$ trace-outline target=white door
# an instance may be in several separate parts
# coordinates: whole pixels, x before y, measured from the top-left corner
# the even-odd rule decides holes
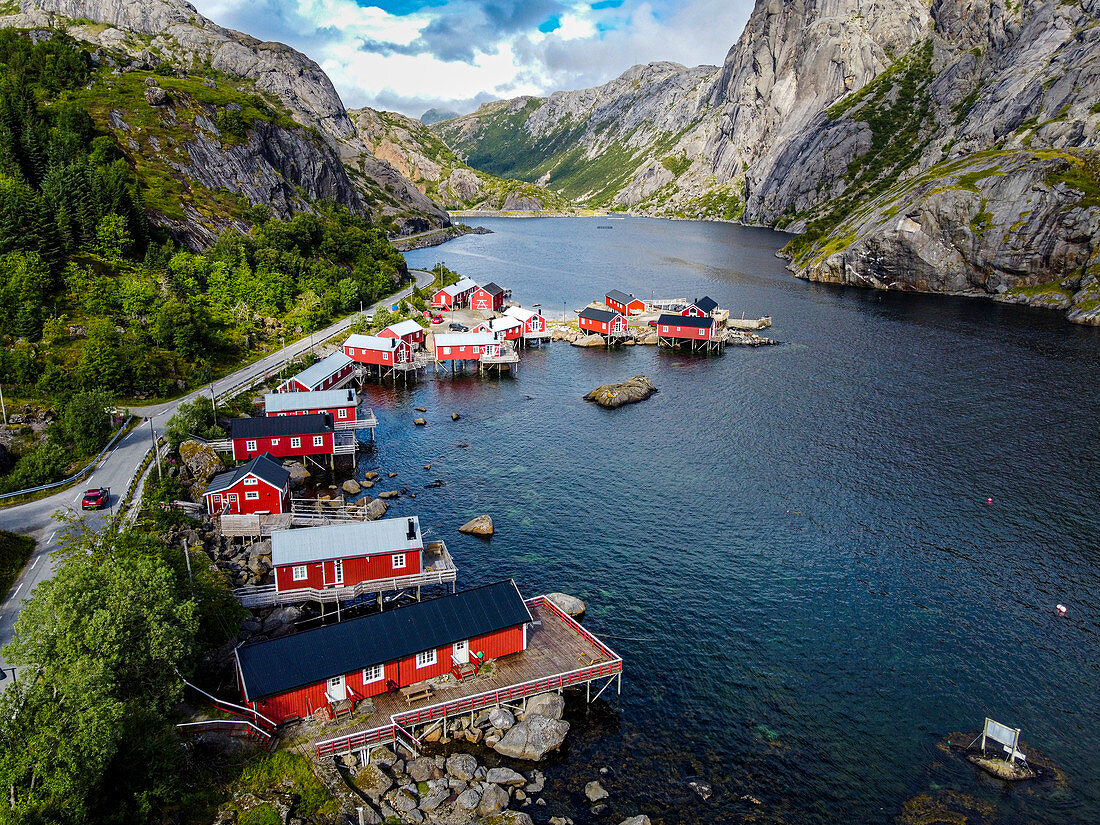
[[[328,680],[327,693],[332,701],[344,701],[347,697],[345,679],[343,675],[332,677]]]
[[[468,663],[469,659],[468,640],[464,640],[453,643],[452,655],[456,663]]]

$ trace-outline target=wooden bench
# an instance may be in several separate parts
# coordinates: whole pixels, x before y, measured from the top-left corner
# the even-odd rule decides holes
[[[424,682],[402,687],[399,691],[401,695],[405,700],[410,707],[414,702],[432,697],[432,688],[428,683]]]

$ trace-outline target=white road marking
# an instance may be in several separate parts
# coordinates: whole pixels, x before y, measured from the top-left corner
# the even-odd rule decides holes
[[[47,545],[52,544],[57,534],[56,530],[50,537],[47,542]]]
[[[12,595],[14,596],[18,595],[19,591],[20,591],[24,583],[20,583],[16,588]]]
[[[30,566],[30,569],[32,570],[34,569],[41,558],[41,556],[39,556],[34,559]]]

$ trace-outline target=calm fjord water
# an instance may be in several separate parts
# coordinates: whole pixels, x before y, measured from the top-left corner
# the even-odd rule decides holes
[[[625,657],[624,693],[616,709],[575,714],[567,752],[549,771],[551,804],[538,818],[560,811],[589,822],[581,791],[600,765],[610,765],[611,823],[641,811],[674,822],[887,822],[949,802],[979,823],[1100,822],[1100,619],[1098,577],[1100,334],[1066,324],[1059,315],[968,300],[838,289],[794,280],[773,255],[786,239],[773,232],[720,225],[628,219],[487,220],[494,232],[407,254],[409,265],[428,268],[438,260],[468,276],[509,286],[518,300],[556,318],[615,287],[642,296],[711,296],[738,314],[773,316],[776,347],[700,359],[640,347],[606,353],[556,344],[526,353],[517,379],[432,378],[407,391],[371,386],[366,397],[381,419],[377,450],[360,467],[394,469],[419,498],[399,500],[390,514],[416,513],[453,547],[462,587],[513,576],[527,595],[563,589],[589,602],[588,624]],[[987,715],[1023,728],[1025,740],[1061,766],[1065,780],[1006,789],[937,747],[951,731],[973,731]],[[589,388],[640,373],[650,376],[661,392],[643,404],[607,412],[580,400]],[[493,515],[499,534],[489,542],[458,536],[454,528],[482,511]],[[695,777],[714,784],[714,797],[704,802],[685,783]],[[428,427],[410,427],[416,405],[427,407]],[[445,487],[419,490],[437,476]]]

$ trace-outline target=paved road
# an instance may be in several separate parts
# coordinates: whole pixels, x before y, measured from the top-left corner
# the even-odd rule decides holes
[[[90,476],[73,488],[46,498],[0,510],[0,529],[32,536],[37,542],[33,555],[0,607],[0,646],[8,643],[23,600],[39,582],[51,578],[55,569],[55,559],[50,557],[62,536],[60,523],[53,517],[60,513],[81,513],[80,502],[85,489],[107,486],[111,488],[111,509],[83,514],[82,521],[94,530],[101,529],[128,486],[153,441],[153,431],[158,437],[164,434],[164,425],[179,405],[201,395],[210,398],[211,386],[215,394],[223,393],[260,375],[309,350],[312,346],[346,330],[358,319],[356,313],[261,359],[234,373],[197,390],[182,398],[151,406],[134,408],[130,411],[145,419],[143,423],[119,441]],[[411,286],[397,294],[375,304],[368,311],[393,303],[411,294]],[[424,286],[434,278],[434,274],[421,270],[412,270],[418,286]],[[0,680],[0,689],[8,682]],[[1,659],[0,667],[7,667]]]

